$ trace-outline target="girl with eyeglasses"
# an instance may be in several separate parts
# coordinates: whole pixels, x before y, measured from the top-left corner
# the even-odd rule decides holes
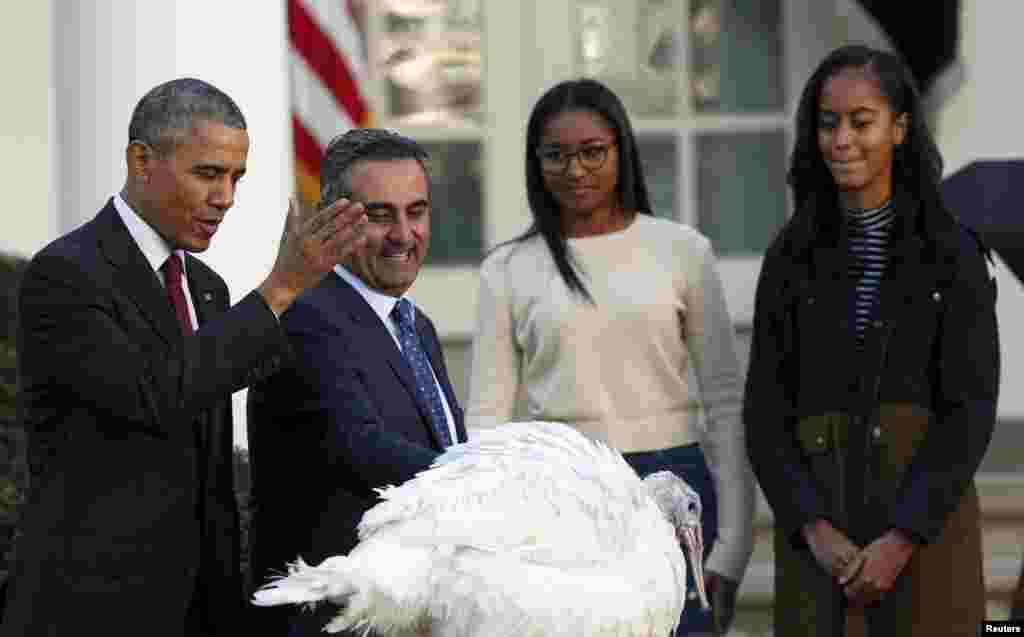
[[[735,593],[752,553],[753,480],[746,457],[740,413],[742,384],[731,323],[710,242],[693,228],[653,216],[633,131],[621,101],[603,84],[587,79],[559,83],[541,97],[529,118],[526,141],[526,180],[533,223],[524,234],[496,248],[482,264],[478,323],[474,342],[467,426],[481,428],[517,419],[566,422],[620,450],[640,476],[666,469],[676,472],[701,494],[703,505],[703,529],[707,544],[705,570],[712,612],[701,609],[694,599],[688,599],[677,635],[725,631],[734,611]],[[697,399],[703,410],[706,431],[698,423]]]

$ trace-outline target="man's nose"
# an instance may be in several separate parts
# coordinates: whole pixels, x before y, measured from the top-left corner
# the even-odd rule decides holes
[[[411,242],[413,237],[412,228],[408,215],[404,212],[400,212],[395,216],[394,220],[390,226],[388,234],[388,239],[394,243],[405,245]]]
[[[222,210],[226,210],[232,207],[236,186],[235,182],[227,174],[222,178],[217,180],[210,193],[209,199],[209,203],[215,207]]]

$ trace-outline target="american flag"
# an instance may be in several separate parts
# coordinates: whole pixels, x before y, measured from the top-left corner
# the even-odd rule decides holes
[[[356,8],[352,0],[287,0],[287,14],[289,41],[292,128],[297,192],[309,202],[319,199],[319,165],[323,150],[333,137],[351,128],[367,125],[370,113],[365,93],[367,67],[363,33],[356,18]]]

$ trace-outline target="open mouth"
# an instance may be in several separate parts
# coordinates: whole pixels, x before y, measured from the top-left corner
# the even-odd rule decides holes
[[[412,260],[412,249],[399,252],[391,252],[382,254],[382,257],[390,261],[401,262],[407,262]]]
[[[219,226],[220,220],[198,220],[197,223],[202,232],[208,237],[212,237],[216,232]]]

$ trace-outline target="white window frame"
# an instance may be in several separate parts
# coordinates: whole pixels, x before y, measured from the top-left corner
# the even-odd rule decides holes
[[[523,145],[529,111],[542,92],[560,80],[579,77],[574,52],[576,14],[574,0],[481,0],[484,17],[484,32],[482,40],[484,120],[482,124],[449,127],[405,126],[397,129],[422,141],[477,141],[481,142],[484,251],[522,232],[531,221],[526,198],[523,169]],[[787,164],[792,145],[792,117],[804,83],[835,42],[836,9],[833,1],[807,0],[782,0],[784,110],[763,114],[741,115],[715,115],[684,113],[673,119],[631,118],[639,136],[676,136],[679,151],[676,218],[683,223],[696,224],[696,136],[713,131],[746,132],[784,131],[786,140]],[[479,280],[477,266],[424,266],[411,293],[431,315],[446,342],[470,340],[475,327]],[[737,326],[748,326],[752,320],[754,292],[763,256],[721,257],[718,262],[730,309]],[[385,106],[384,82],[371,83],[369,91],[373,105]],[[376,125],[389,126],[386,115],[375,110]],[[371,12],[369,29],[380,29]],[[691,107],[688,98],[679,102],[684,109]]]

